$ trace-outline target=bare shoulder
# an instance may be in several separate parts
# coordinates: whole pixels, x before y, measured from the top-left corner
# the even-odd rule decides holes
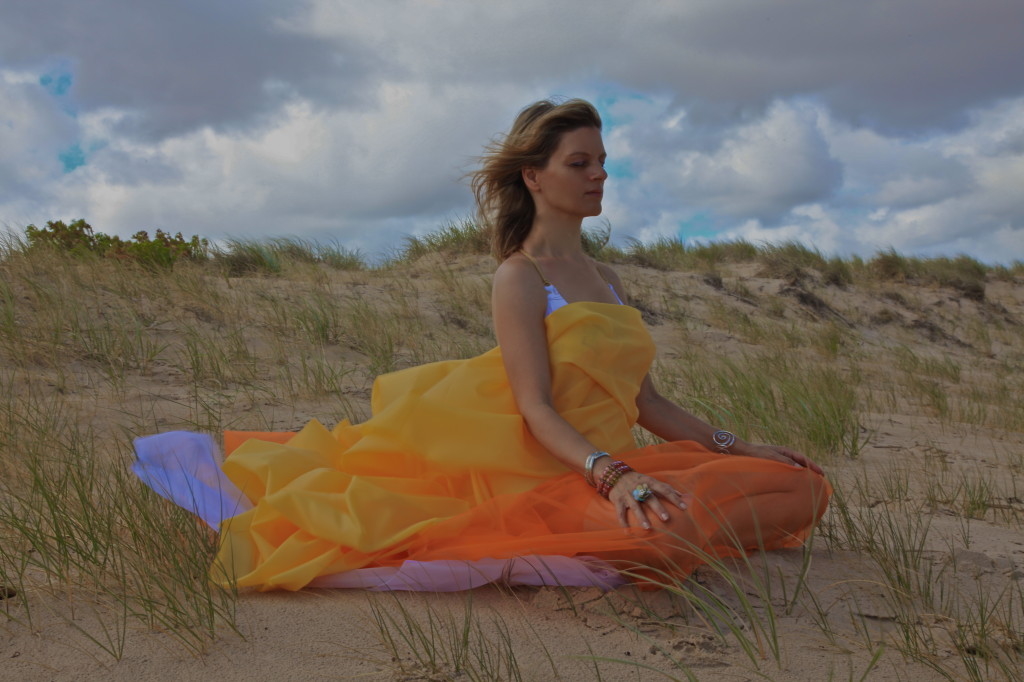
[[[494,303],[500,302],[518,306],[524,304],[528,307],[535,307],[539,304],[543,308],[546,297],[543,281],[533,264],[520,254],[514,254],[498,265],[493,277],[492,296]]]
[[[543,284],[535,267],[523,256],[519,254],[513,254],[499,264],[494,274],[493,280],[495,288],[520,290],[524,288],[528,289],[543,288]]]

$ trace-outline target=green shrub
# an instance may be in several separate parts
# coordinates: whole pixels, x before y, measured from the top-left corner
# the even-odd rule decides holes
[[[28,248],[51,248],[78,256],[96,255],[104,257],[133,260],[145,266],[168,268],[180,259],[199,260],[207,258],[208,241],[192,235],[187,241],[179,231],[173,236],[158,229],[152,239],[146,231],[139,231],[129,240],[95,231],[83,218],[67,224],[62,221],[48,221],[46,227],[39,228],[31,224],[25,228]]]

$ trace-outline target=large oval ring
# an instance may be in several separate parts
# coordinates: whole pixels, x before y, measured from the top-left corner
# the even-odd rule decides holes
[[[641,483],[632,491],[632,495],[635,501],[642,503],[649,499],[653,493],[653,492],[647,483]]]

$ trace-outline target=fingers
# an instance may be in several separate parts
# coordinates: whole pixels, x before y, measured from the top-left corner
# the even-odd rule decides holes
[[[654,514],[664,522],[669,520],[669,515],[663,504],[661,502],[657,495],[648,498],[645,504]]]
[[[823,469],[812,460],[803,454],[785,447],[779,446],[774,446],[771,448],[796,465],[809,469],[821,475],[825,474]]]
[[[658,497],[650,500],[657,504],[656,510],[665,511],[660,499],[667,500],[667,502],[684,510],[688,508],[685,495],[668,484],[658,481],[652,479],[650,485],[652,489]]]
[[[639,526],[646,530],[650,530],[651,526],[643,509],[641,504],[630,498],[628,501],[624,500],[621,505],[617,505],[620,524],[623,528],[628,530],[630,526],[628,518],[629,513],[632,512],[638,522]]]
[[[661,521],[666,522],[670,520],[670,516],[663,500],[683,510],[687,509],[687,496],[665,483],[643,475],[633,487],[623,488],[616,497],[615,503],[620,524],[625,528],[630,528],[629,517],[631,512],[640,526],[648,531],[651,527],[647,514],[648,510],[656,515]],[[648,485],[653,494],[642,502],[635,499],[632,492],[642,484]]]

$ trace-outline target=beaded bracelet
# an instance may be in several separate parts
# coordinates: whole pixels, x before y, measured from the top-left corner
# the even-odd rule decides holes
[[[601,496],[607,499],[612,489],[622,476],[633,469],[620,460],[616,460],[607,466],[603,471],[597,491]]]
[[[633,470],[626,464],[620,462],[620,466],[617,466],[603,482],[602,484],[602,488],[599,492],[603,497],[608,498],[611,491],[622,476],[627,473]]]

